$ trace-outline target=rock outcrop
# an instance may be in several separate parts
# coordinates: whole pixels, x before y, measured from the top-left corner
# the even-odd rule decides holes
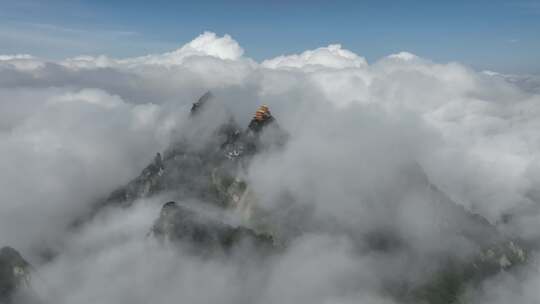
[[[30,274],[31,266],[21,255],[18,251],[10,247],[4,247],[0,249],[0,303],[9,303],[16,292],[22,287],[29,287],[30,281]]]
[[[203,215],[178,204],[174,202],[169,202],[163,205],[161,212],[152,229],[152,234],[160,240],[167,241],[183,245],[192,249],[198,253],[213,254],[217,252],[222,253],[228,252],[235,246],[248,245],[262,253],[270,253],[274,246],[273,240],[270,235],[258,234],[248,228],[239,226],[235,227],[221,222],[208,216]]]

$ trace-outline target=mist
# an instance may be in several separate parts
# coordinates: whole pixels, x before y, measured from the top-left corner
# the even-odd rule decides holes
[[[245,56],[242,47],[231,37],[205,32],[180,48],[167,53],[125,58],[83,56],[54,61],[23,55],[0,55],[0,230],[0,245],[15,247],[39,272],[31,285],[44,303],[213,303],[400,303],[386,289],[395,285],[420,286],[428,282],[448,258],[465,259],[479,252],[481,245],[454,232],[469,229],[479,240],[488,234],[467,217],[452,209],[439,209],[429,188],[436,187],[459,208],[482,218],[502,234],[531,244],[530,260],[536,261],[540,223],[540,159],[540,83],[534,77],[509,75],[476,70],[456,62],[438,63],[402,51],[369,63],[362,57],[337,44],[257,62]],[[230,113],[244,129],[260,104],[267,104],[289,140],[283,148],[268,150],[254,157],[245,175],[264,209],[271,210],[287,245],[278,253],[264,259],[241,245],[228,256],[201,257],[146,237],[168,198],[167,193],[137,200],[128,208],[105,208],[75,229],[72,222],[90,212],[95,203],[138,175],[158,151],[162,153],[180,138],[187,138],[195,146]],[[503,272],[467,290],[466,297],[474,303],[534,303],[540,296],[535,288],[540,278],[537,263],[532,261],[514,272]],[[190,105],[209,89],[219,110],[205,114],[197,125],[188,121]],[[397,249],[389,253],[369,243],[381,232],[395,235]],[[295,203],[283,206],[283,196],[291,197]]]

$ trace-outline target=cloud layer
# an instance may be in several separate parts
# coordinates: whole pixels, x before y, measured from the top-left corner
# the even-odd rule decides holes
[[[417,253],[430,254],[455,250],[457,255],[475,246],[432,231],[434,211],[422,193],[410,192],[403,182],[414,177],[399,175],[410,164],[419,164],[433,183],[464,208],[499,224],[508,213],[514,216],[500,229],[534,242],[539,236],[540,137],[540,83],[533,78],[478,72],[458,63],[437,63],[405,52],[390,55],[369,65],[364,58],[336,44],[257,62],[247,57],[235,39],[206,32],[173,52],[128,58],[82,56],[54,62],[25,55],[0,55],[0,187],[0,244],[18,248],[36,264],[44,264],[43,247],[58,249],[59,258],[43,267],[43,275],[48,277],[45,290],[67,289],[49,294],[59,303],[170,302],[179,298],[188,303],[224,302],[229,303],[393,303],[381,290],[387,279],[393,276],[419,281],[423,274],[407,267],[422,267],[403,256],[393,257],[359,253],[353,236],[391,225],[400,228],[411,241]],[[208,89],[214,92],[216,100],[228,106],[237,120],[246,125],[258,104],[267,103],[283,128],[292,135],[286,150],[261,155],[250,169],[249,176],[265,207],[272,208],[276,197],[286,191],[312,208],[316,224],[280,257],[259,268],[240,252],[235,260],[204,261],[159,247],[144,238],[162,203],[158,198],[140,202],[130,211],[112,210],[91,222],[75,235],[67,228],[74,218],[84,212],[89,205],[138,174],[156,152],[164,150],[185,123],[190,104]],[[489,301],[495,292],[505,299],[539,299],[528,286],[539,280],[535,272],[519,278],[505,277],[485,284],[486,290],[474,295],[479,301]],[[526,291],[516,296],[512,280],[524,280]]]

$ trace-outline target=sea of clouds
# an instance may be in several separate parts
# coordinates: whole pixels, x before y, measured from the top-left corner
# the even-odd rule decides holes
[[[56,62],[27,55],[0,55],[0,245],[15,247],[40,270],[35,290],[55,303],[214,303],[395,303],[381,291],[387,277],[402,277],[406,280],[421,280],[420,265],[403,257],[359,253],[353,232],[394,225],[404,232],[418,252],[465,251],[445,241],[451,236],[433,233],[432,213],[429,204],[411,194],[402,198],[400,169],[410,163],[418,164],[432,183],[465,209],[483,217],[509,235],[535,242],[540,236],[540,132],[540,80],[532,76],[504,75],[488,71],[477,71],[458,63],[436,63],[406,52],[390,55],[372,63],[337,44],[258,62],[244,55],[244,50],[232,37],[206,32],[173,52],[130,58],[81,56]],[[268,209],[283,191],[310,205],[314,218],[335,220],[339,225],[325,224],[299,236],[283,254],[267,261],[252,260],[245,252],[228,260],[203,260],[159,246],[145,237],[163,202],[158,197],[140,201],[128,210],[107,210],[75,233],[68,226],[95,202],[139,174],[157,152],[165,150],[185,124],[191,104],[207,90],[211,90],[217,101],[226,105],[239,123],[245,127],[259,104],[268,104],[282,128],[290,132],[291,140],[283,151],[261,155],[249,169],[248,178]],[[540,279],[535,265],[517,274],[502,274],[469,293],[479,303],[536,303],[540,298],[536,285]],[[44,248],[51,251],[52,261],[47,260]]]

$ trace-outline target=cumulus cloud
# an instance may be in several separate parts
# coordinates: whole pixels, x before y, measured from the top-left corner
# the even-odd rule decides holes
[[[32,59],[33,57],[33,56],[26,54],[16,54],[14,55],[0,55],[0,60],[5,61],[17,59]]]
[[[263,61],[261,65],[268,68],[299,68],[312,67],[310,68],[322,67],[339,69],[348,68],[357,68],[366,67],[367,63],[365,59],[350,51],[342,48],[340,44],[334,44],[327,47],[319,48],[315,50],[309,50],[297,55],[280,56],[275,58]]]
[[[397,60],[410,61],[417,59],[419,58],[415,55],[411,53],[407,52],[400,52],[400,53],[389,55],[388,58]]]
[[[86,56],[81,56],[65,60],[64,64],[71,67],[81,67],[85,68],[115,66],[127,66],[134,67],[142,65],[159,65],[168,66],[181,65],[187,58],[194,57],[203,57],[207,56],[217,58],[223,60],[239,60],[242,56],[244,51],[237,42],[228,35],[219,38],[215,33],[209,32],[205,32],[180,48],[174,51],[162,54],[156,54],[139,57],[123,59],[113,59],[103,55],[98,57]]]
[[[399,279],[415,285],[425,281],[437,266],[433,256],[466,255],[478,249],[478,245],[447,232],[471,224],[451,210],[440,216],[423,181],[427,179],[460,206],[483,217],[511,233],[532,242],[538,241],[539,169],[540,85],[532,78],[478,72],[458,63],[436,63],[406,52],[390,55],[373,63],[337,44],[258,62],[246,57],[242,48],[233,38],[206,32],[173,52],[130,58],[81,56],[53,62],[26,55],[0,56],[0,181],[0,241],[20,249],[39,269],[46,281],[36,285],[56,303],[170,302],[177,299],[191,303],[225,302],[230,303],[394,303],[381,289]],[[285,149],[258,155],[246,176],[266,209],[276,210],[280,195],[290,195],[309,209],[307,221],[293,210],[287,215],[306,225],[289,248],[279,256],[264,262],[254,261],[242,251],[229,260],[205,260],[165,248],[144,237],[158,213],[163,197],[144,199],[128,210],[108,210],[75,232],[67,227],[95,202],[139,173],[156,152],[163,151],[189,124],[185,123],[190,104],[208,89],[214,93],[216,102],[225,105],[241,124],[246,125],[257,105],[267,103],[281,126],[292,135]],[[394,256],[368,252],[361,238],[375,231],[397,230],[412,248]],[[486,283],[485,290],[471,296],[490,299],[494,290],[512,288],[512,276]],[[58,251],[56,260],[45,262],[44,249]],[[450,219],[448,231],[438,229],[441,218]],[[525,286],[532,286],[538,277],[528,274]],[[510,290],[503,295],[511,300],[517,295]]]

